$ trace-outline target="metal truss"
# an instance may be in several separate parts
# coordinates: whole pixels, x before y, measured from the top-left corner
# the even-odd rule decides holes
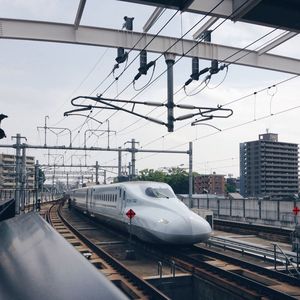
[[[115,48],[120,47],[127,49],[144,50],[145,45],[147,45],[147,51],[157,53],[172,53],[180,56],[184,54],[187,57],[197,57],[202,59],[211,60],[215,59],[222,62],[254,67],[283,72],[300,75],[300,60],[282,56],[264,53],[259,55],[257,51],[253,51],[244,49],[217,44],[200,42],[195,45],[195,40],[181,39],[179,44],[179,38],[135,32],[123,31],[113,29],[84,26],[80,26],[76,29],[75,24],[66,24],[14,19],[0,19],[0,38],[7,39],[14,39],[53,42],[98,46]],[[201,1],[201,3],[207,3],[211,1]],[[151,42],[154,38],[156,42]]]

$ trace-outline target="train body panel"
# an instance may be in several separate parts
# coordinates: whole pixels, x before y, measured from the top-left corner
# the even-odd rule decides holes
[[[136,215],[132,220],[132,234],[145,241],[154,243],[177,244],[191,244],[207,240],[211,233],[211,228],[206,220],[194,213],[181,202],[175,195],[170,186],[164,183],[156,182],[148,182],[132,182],[120,183],[103,186],[95,186],[88,188],[75,190],[71,195],[73,205],[80,210],[85,212],[122,230],[129,231],[129,220],[126,213],[130,208],[134,210]]]

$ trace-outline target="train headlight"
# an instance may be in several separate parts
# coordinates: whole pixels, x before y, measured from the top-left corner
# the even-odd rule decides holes
[[[163,218],[162,218],[157,222],[163,224],[168,224],[169,222],[169,221]]]

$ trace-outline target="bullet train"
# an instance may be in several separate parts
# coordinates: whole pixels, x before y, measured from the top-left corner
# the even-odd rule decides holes
[[[212,230],[208,222],[204,219],[190,210],[188,207],[177,198],[172,189],[168,184],[159,182],[141,181],[135,181],[104,185],[100,185],[82,188],[72,191],[70,195],[71,205],[77,209],[122,230],[129,231],[129,225],[133,235],[146,242],[161,244],[192,244],[205,241],[209,238]],[[135,212],[135,216],[131,220],[131,226],[126,214],[130,208]]]

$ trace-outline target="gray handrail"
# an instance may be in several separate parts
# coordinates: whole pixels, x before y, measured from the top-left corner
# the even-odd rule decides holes
[[[274,243],[272,243],[274,247],[274,256],[275,270],[276,268],[276,264],[277,248],[278,248],[283,256],[285,257],[286,266],[286,270],[292,275],[293,275],[290,271],[287,266],[288,265],[292,266],[293,270],[294,269],[298,276],[300,276],[300,273],[294,265],[292,261],[290,259],[284,252],[278,244]]]
[[[293,254],[287,254],[280,248],[281,251],[278,252],[273,250],[263,248],[258,246],[252,245],[247,244],[218,237],[210,237],[208,244],[214,245],[216,246],[220,246],[224,248],[224,251],[226,248],[231,249],[235,249],[242,252],[243,255],[246,252],[256,255],[263,256],[266,260],[266,258],[273,259],[275,268],[276,270],[276,263],[279,262],[284,264],[285,262],[287,269],[287,265],[290,264],[295,269],[296,273],[300,276],[300,274],[296,267],[294,265],[292,261],[293,260],[297,258],[297,256]],[[290,272],[288,269],[286,271]]]

